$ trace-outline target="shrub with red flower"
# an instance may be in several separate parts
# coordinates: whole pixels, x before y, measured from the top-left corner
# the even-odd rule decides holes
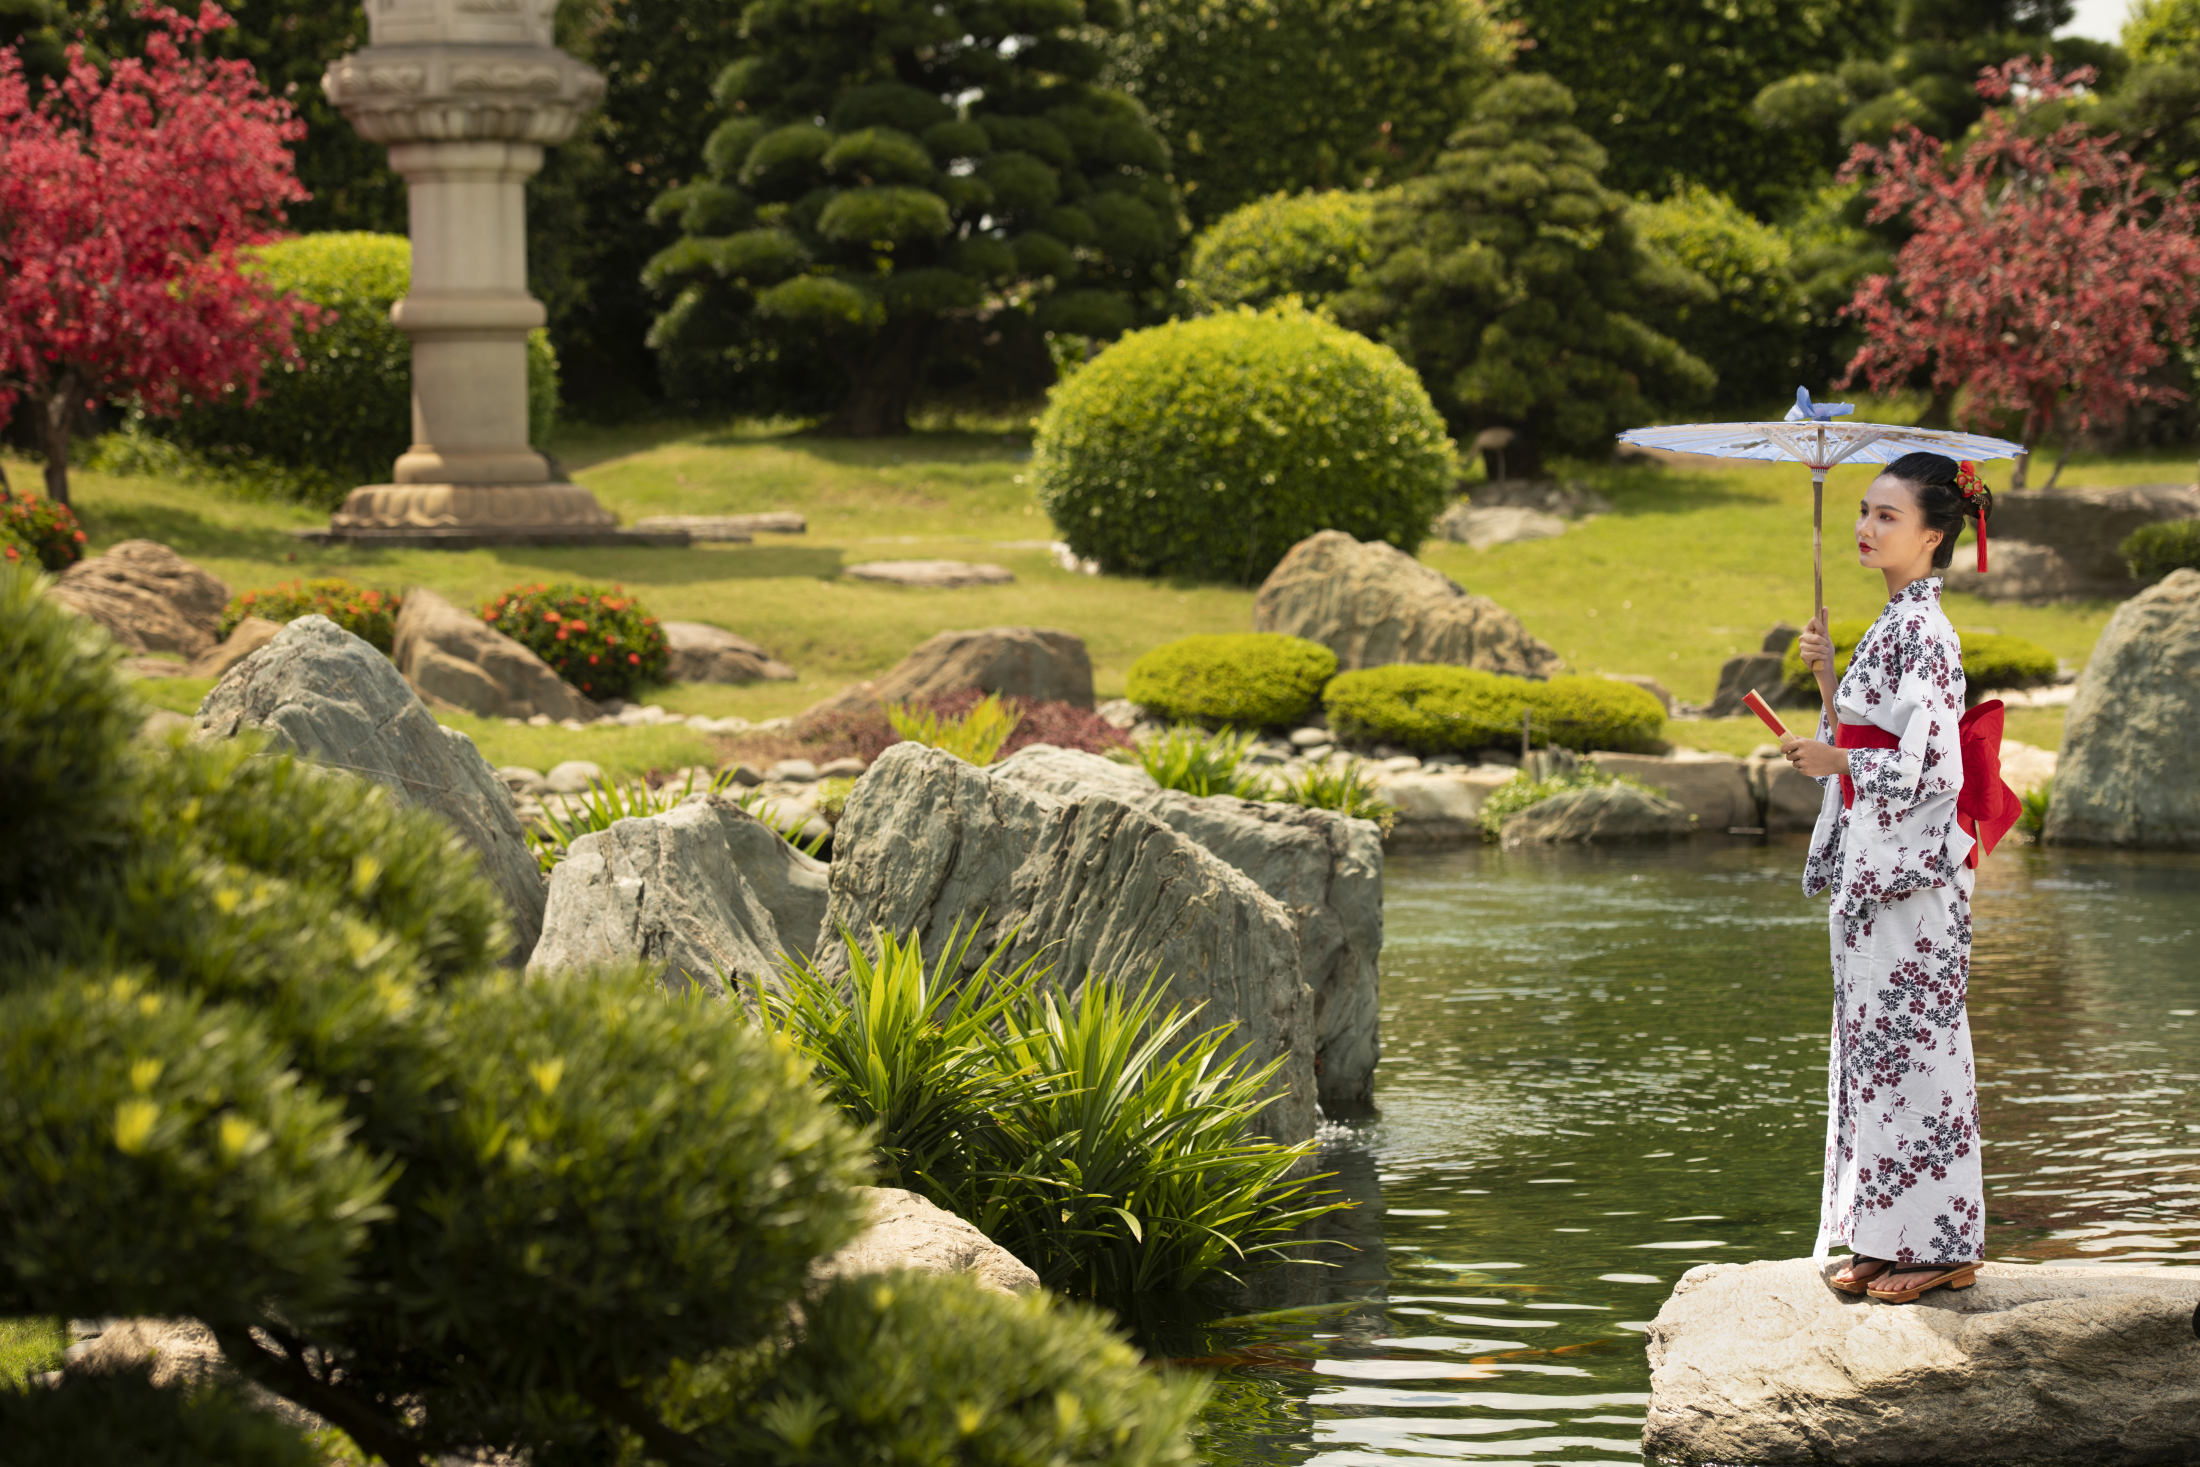
[[[238,624],[252,616],[283,625],[309,614],[321,614],[387,655],[392,651],[395,620],[402,606],[399,594],[368,588],[343,578],[325,578],[287,583],[245,592],[233,598],[225,609],[219,631],[225,640]]]
[[[35,554],[44,570],[60,572],[83,558],[86,537],[69,506],[30,494],[18,494],[0,486],[0,523]]]
[[[1020,719],[996,758],[1003,759],[1029,745],[1043,743],[1097,754],[1132,746],[1127,734],[1104,721],[1096,712],[1062,701],[1035,701],[1007,695],[1001,702]],[[901,739],[888,720],[883,707],[875,706],[863,710],[826,716],[806,723],[800,733],[805,744],[814,746],[820,759],[856,756],[868,763]],[[951,718],[965,715],[986,696],[982,689],[970,688],[916,703],[940,717]]]
[[[668,642],[657,620],[619,587],[537,583],[515,587],[481,606],[478,613],[488,625],[528,647],[569,683],[591,699],[624,698],[641,686],[665,681],[669,663]]]

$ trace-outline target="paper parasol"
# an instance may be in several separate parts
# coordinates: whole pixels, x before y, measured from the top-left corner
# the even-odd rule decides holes
[[[1813,489],[1813,547],[1814,581],[1813,615],[1824,603],[1822,563],[1823,493],[1826,471],[1845,462],[1890,463],[1911,452],[1934,452],[1960,460],[2010,459],[2022,455],[2021,445],[1983,435],[1834,419],[1853,413],[1851,404],[1813,404],[1806,389],[1798,388],[1795,408],[1780,422],[1698,424],[1628,430],[1617,435],[1621,442],[1649,448],[1719,457],[1802,463],[1811,469]]]

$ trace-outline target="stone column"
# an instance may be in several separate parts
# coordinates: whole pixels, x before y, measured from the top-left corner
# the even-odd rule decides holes
[[[391,321],[412,338],[413,446],[396,460],[390,484],[360,487],[330,521],[334,538],[461,545],[504,541],[595,540],[616,536],[615,521],[582,486],[553,481],[548,462],[528,444],[526,334],[546,321],[544,307],[527,293],[524,185],[543,162],[543,148],[566,140],[604,89],[601,75],[551,45],[555,0],[366,0],[371,44],[329,66],[323,90],[365,139],[387,145],[391,167],[407,180],[412,261],[410,293],[392,307]]]

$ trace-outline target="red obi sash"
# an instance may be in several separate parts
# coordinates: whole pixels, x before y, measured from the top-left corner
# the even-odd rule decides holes
[[[1963,778],[1957,806],[1957,825],[1975,841],[1967,863],[1975,869],[1982,854],[1989,854],[2021,814],[2021,800],[2000,776],[1999,751],[2003,733],[2004,706],[2000,700],[1989,700],[1966,712],[1959,722],[1959,746]],[[1836,724],[1836,748],[1893,749],[1900,747],[1899,738],[1873,724],[1854,724],[1843,721]],[[1854,785],[1846,771],[1840,775],[1844,807],[1853,807]]]

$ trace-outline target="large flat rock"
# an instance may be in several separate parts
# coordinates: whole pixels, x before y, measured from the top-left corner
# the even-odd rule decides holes
[[[429,808],[443,817],[478,858],[483,872],[502,895],[520,959],[533,949],[541,930],[545,894],[538,861],[527,844],[508,792],[466,735],[439,725],[387,657],[318,613],[293,621],[259,650],[238,663],[208,695],[193,720],[193,738],[209,740],[258,729],[270,746],[372,780],[403,804]]]
[[[2125,846],[2164,849],[2200,849],[2200,571],[2182,569],[2117,608],[2080,677],[2067,719],[2044,836],[2046,843]]]
[[[936,633],[880,677],[855,684],[806,711],[804,720],[859,711],[881,705],[933,699],[972,688],[1034,702],[1066,702],[1081,708],[1094,707],[1093,676],[1089,653],[1082,639],[1064,630],[1034,626],[1001,626]]]
[[[979,928],[967,961],[973,966],[998,946],[1011,964],[1039,954],[1058,985],[1074,993],[1094,974],[1134,986],[1157,974],[1167,983],[1170,1005],[1200,1008],[1198,1028],[1233,1026],[1232,1048],[1242,1044],[1253,1067],[1281,1059],[1261,1126],[1278,1141],[1297,1142],[1313,1136],[1316,1111],[1314,1001],[1301,975],[1297,924],[1285,907],[1227,861],[1114,792],[1084,789],[1064,798],[991,775],[941,751],[906,742],[889,747],[856,785],[835,830],[825,931],[919,936],[928,955],[941,952],[955,932]],[[833,942],[821,951],[821,967],[844,968],[846,954]]]
[[[1647,1333],[1652,1392],[1644,1440],[1645,1457],[1665,1461],[1733,1463],[2130,1464],[2200,1461],[2200,1340],[2194,1333],[2200,1269],[2135,1271],[1987,1264],[1970,1290],[1937,1291],[1910,1305],[1883,1305],[1826,1284],[1837,1263],[1797,1260],[1700,1266],[1685,1273]]]
[[[668,644],[670,677],[673,681],[742,684],[764,680],[796,680],[797,672],[754,642],[711,624],[668,620],[661,625]]]
[[[118,644],[134,653],[169,652],[195,659],[217,646],[220,622],[230,594],[225,583],[156,541],[130,540],[116,544],[104,554],[74,563],[60,577],[48,593],[56,600],[105,627]]]
[[[1736,827],[1758,827],[1760,807],[1741,760],[1730,756],[1706,756],[1681,759],[1599,751],[1589,756],[1589,762],[1604,773],[1632,778],[1665,794],[1696,820],[1698,832],[1718,834]]]

